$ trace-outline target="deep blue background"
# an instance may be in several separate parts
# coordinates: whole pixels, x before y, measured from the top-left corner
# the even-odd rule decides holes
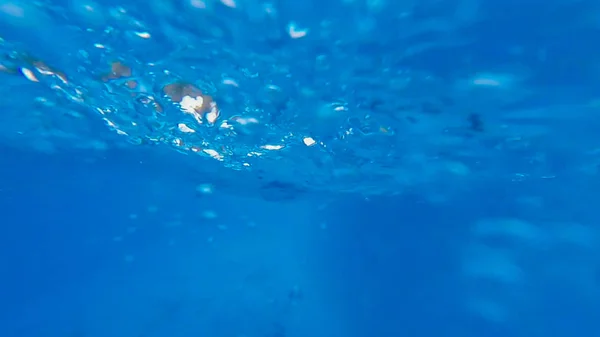
[[[152,148],[121,150],[110,149],[99,155],[66,148],[50,155],[9,144],[0,149],[0,337],[143,337],[166,336],[266,337],[527,336],[599,336],[600,328],[594,320],[600,316],[600,261],[597,206],[599,185],[594,175],[581,175],[571,166],[573,140],[548,160],[558,177],[510,182],[505,176],[473,181],[445,202],[435,202],[418,188],[406,195],[391,197],[306,193],[287,198],[269,197],[234,181],[206,196],[195,191],[198,185],[212,182],[193,161],[167,157]],[[542,106],[555,103],[583,103],[597,94],[597,27],[587,24],[598,6],[590,1],[557,3],[531,2],[485,2],[482,7],[488,18],[457,33],[474,41],[458,48],[438,48],[398,62],[397,67],[425,69],[444,79],[478,70],[529,69],[522,84],[534,93],[515,106]],[[512,219],[521,220],[539,230],[533,235],[511,233],[483,239],[473,228],[484,219]],[[379,13],[380,30],[373,33],[372,43],[355,52],[374,55],[394,49],[395,30],[386,28],[386,13]],[[300,2],[281,4],[281,23],[304,16],[303,24],[310,27],[314,8]],[[61,66],[69,65],[57,44],[40,44],[38,53]],[[559,145],[566,136],[596,147],[599,138],[590,125],[576,138],[562,133],[552,137]],[[62,29],[41,32],[12,32],[11,38],[29,44]],[[317,4],[323,10],[348,18],[361,17],[361,11],[345,13],[334,4]],[[479,268],[501,271],[493,277],[476,277],[468,270],[479,261]],[[505,166],[527,170],[529,162],[506,155]],[[277,36],[259,48],[293,48]],[[516,265],[517,281],[501,281],[505,271]],[[239,32],[231,27],[230,43],[242,49]],[[440,5],[439,12],[417,11],[416,17],[442,14],[446,8]],[[523,48],[519,56],[511,52],[513,46]],[[206,211],[217,213],[215,220],[206,218]],[[543,61],[538,57],[540,48],[547,54]]]
[[[2,236],[1,323],[8,336],[108,336],[138,334],[142,336],[193,336],[206,334],[226,336],[244,333],[262,336],[322,336],[381,336],[392,335],[431,336],[443,334],[467,336],[570,336],[573,331],[595,333],[597,305],[566,281],[545,276],[544,269],[555,264],[565,269],[563,257],[572,253],[577,260],[586,259],[597,269],[596,259],[573,248],[561,251],[547,250],[536,253],[521,267],[528,275],[524,287],[471,279],[461,274],[465,263],[464,249],[474,241],[471,225],[480,218],[517,217],[543,222],[573,221],[565,213],[569,206],[581,223],[596,218],[583,207],[566,203],[567,198],[548,195],[547,201],[560,203],[553,217],[521,208],[513,201],[519,193],[547,193],[558,186],[487,186],[450,203],[432,205],[415,196],[364,199],[353,197],[329,198],[325,204],[317,195],[284,203],[262,201],[253,197],[218,194],[197,196],[193,179],[181,176],[187,169],[166,168],[146,154],[108,152],[103,160],[90,161],[84,153],[68,153],[49,156],[3,149],[2,158],[10,158],[11,165],[2,165]],[[295,242],[306,257],[317,282],[303,284],[300,298],[292,300],[290,292],[298,279],[280,277],[298,266],[295,259],[286,260],[289,242]],[[508,307],[509,319],[493,323],[468,310],[466,302],[481,293]],[[263,306],[266,295],[251,295],[254,288],[235,289],[222,280],[240,278],[258,288],[268,287],[277,304]],[[210,296],[187,284],[209,279],[213,285]],[[272,251],[258,259],[246,258],[254,254],[252,243],[269,246]],[[214,223],[203,218],[198,211],[207,205],[220,216]],[[223,266],[223,255],[236,254],[239,262]],[[528,242],[508,245],[516,252],[527,250]],[[221,241],[229,251],[209,248]],[[282,260],[278,268],[264,267],[271,261]],[[145,211],[149,204],[160,208],[155,214]],[[335,285],[326,292],[319,290],[319,284]],[[226,231],[215,230],[216,223],[229,225]],[[273,245],[273,241],[292,239],[283,246]],[[123,261],[127,254],[135,255],[133,263]],[[121,243],[112,241],[117,234],[125,237]],[[307,273],[306,264],[300,264],[299,274]],[[245,228],[249,218],[257,228]],[[167,225],[175,219],[181,221],[179,226]],[[233,305],[225,310],[219,300]],[[132,223],[137,232],[126,234]],[[131,213],[139,214],[136,220],[129,219]],[[208,243],[206,237],[213,236],[216,242]],[[184,262],[196,255],[196,262]],[[191,265],[199,269],[190,274]],[[329,319],[348,320],[330,323]],[[342,333],[344,326],[352,329]]]

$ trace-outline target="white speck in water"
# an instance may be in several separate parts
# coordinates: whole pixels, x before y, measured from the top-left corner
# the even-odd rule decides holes
[[[193,133],[196,131],[192,129],[185,124],[184,123],[180,123],[178,124],[178,128],[181,132],[188,133]]]
[[[222,83],[225,85],[231,85],[229,86],[239,87],[239,84],[233,79],[229,78],[225,78]]]
[[[309,137],[305,137],[303,140],[303,143],[307,146],[312,146],[316,144],[316,142],[313,138]]]
[[[136,35],[141,38],[145,39],[149,39],[151,37],[150,33],[146,32],[135,32]]]
[[[200,110],[204,104],[204,100],[202,96],[199,96],[195,98],[187,95],[181,99],[180,104],[181,107],[184,112],[191,114],[196,114],[196,110]]]
[[[211,102],[209,111],[206,113],[205,117],[209,124],[214,124],[217,120],[220,114],[215,102]]]
[[[202,151],[210,156],[215,159],[221,161],[223,161],[223,156],[216,151],[212,149],[203,149]]]
[[[226,6],[232,8],[236,8],[237,6],[235,1],[233,0],[221,0],[221,3]]]
[[[295,22],[290,22],[288,25],[288,32],[290,37],[294,39],[298,39],[306,36],[308,32],[308,29],[300,29]]]
[[[26,68],[21,68],[21,73],[29,80],[33,82],[39,82],[39,81],[36,77],[34,73],[30,70]]]
[[[282,145],[264,145],[260,147],[267,150],[279,150],[285,147]]]

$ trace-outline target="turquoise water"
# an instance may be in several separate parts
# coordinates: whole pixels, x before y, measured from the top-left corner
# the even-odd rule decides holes
[[[596,336],[600,333],[600,260],[597,203],[600,126],[598,114],[600,5],[591,1],[512,2],[465,0],[388,1],[382,0],[267,1],[249,0],[157,0],[145,2],[0,0],[0,239],[0,337],[197,337]]]

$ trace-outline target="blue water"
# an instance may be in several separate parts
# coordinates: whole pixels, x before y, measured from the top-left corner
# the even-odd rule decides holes
[[[563,337],[600,335],[600,231],[598,227],[600,119],[599,3],[583,0],[522,1],[436,0],[414,1],[366,0],[274,1],[247,0],[41,1],[0,0],[0,337],[330,337],[469,336]]]

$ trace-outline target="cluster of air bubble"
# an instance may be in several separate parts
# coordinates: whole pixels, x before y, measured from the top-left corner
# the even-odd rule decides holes
[[[501,72],[469,67],[467,54],[452,74],[436,71],[416,61],[437,52],[443,55],[469,44],[474,37],[466,38],[459,33],[484,18],[477,0],[457,0],[443,6],[437,1],[390,3],[385,1],[359,0],[279,4],[265,1],[204,0],[152,1],[134,7],[73,1],[66,8],[49,1],[34,4],[7,0],[0,2],[4,58],[0,62],[0,72],[6,73],[7,93],[18,90],[34,92],[35,98],[22,93],[31,113],[12,117],[29,126],[27,132],[18,129],[12,133],[43,134],[69,141],[66,146],[104,148],[125,140],[130,144],[167,146],[183,153],[201,156],[235,169],[277,173],[292,182],[325,189],[389,192],[440,180],[463,179],[467,176],[493,176],[500,172],[508,178],[519,172],[506,172],[506,159],[517,154],[530,172],[520,175],[552,176],[532,142],[549,136],[548,125],[507,126],[499,116],[499,108],[517,102],[530,93],[520,83],[527,75],[527,70],[512,65]],[[100,137],[96,127],[100,122],[120,138]],[[31,89],[22,79],[41,84],[44,89]],[[53,121],[44,125],[40,119]]]

